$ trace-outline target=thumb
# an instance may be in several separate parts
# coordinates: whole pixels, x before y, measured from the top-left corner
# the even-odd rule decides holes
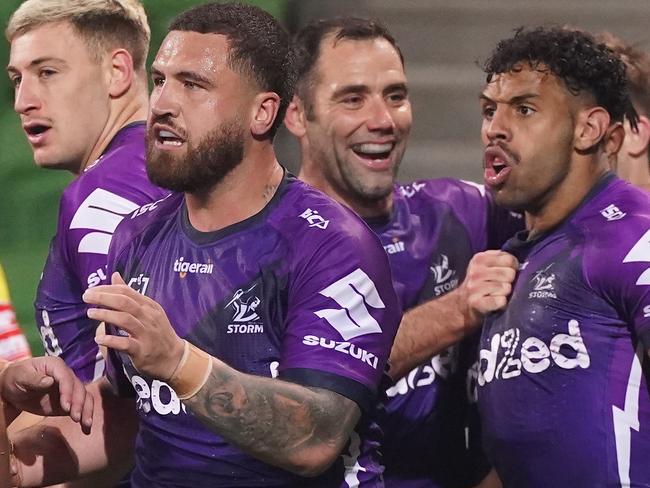
[[[119,285],[126,284],[119,273],[120,272],[114,272],[112,275],[111,279],[111,283],[114,285]]]
[[[54,383],[54,379],[50,376],[44,375],[34,375],[23,379],[20,383],[22,383],[22,387],[27,390],[37,390],[46,389],[50,387]]]

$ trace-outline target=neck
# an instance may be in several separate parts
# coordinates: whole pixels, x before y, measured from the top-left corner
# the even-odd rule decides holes
[[[601,163],[593,163],[598,165],[581,165],[579,170],[575,170],[566,175],[558,185],[544,196],[542,202],[533,210],[527,209],[525,214],[527,227],[529,231],[528,239],[533,239],[539,235],[551,230],[567,218],[581,203],[590,191],[607,171],[606,165]]]
[[[110,99],[111,107],[107,121],[101,134],[76,173],[77,175],[81,173],[102,154],[118,132],[124,127],[129,124],[138,121],[143,121],[147,119],[148,111],[148,100],[146,90],[138,85],[132,87],[124,96],[114,99]]]
[[[267,142],[266,146],[251,154],[245,155],[241,163],[227,175],[216,185],[206,192],[186,193],[185,197],[190,223],[196,229],[202,232],[210,232],[217,231],[242,221],[260,212],[269,202],[275,193],[282,180],[283,174],[282,168],[276,160],[271,144]]]
[[[638,187],[646,190],[646,191],[650,190],[650,166],[647,155],[644,151],[643,157],[633,158],[629,156],[626,164],[619,164],[617,168],[617,173],[620,178],[625,180]]]
[[[392,190],[387,196],[377,200],[368,200],[357,198],[348,192],[345,192],[333,186],[322,173],[316,167],[303,159],[299,176],[301,180],[321,191],[339,203],[349,208],[362,218],[368,218],[384,216],[391,212],[393,204],[393,194]]]

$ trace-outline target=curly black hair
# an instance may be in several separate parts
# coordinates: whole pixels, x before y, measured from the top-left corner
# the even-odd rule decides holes
[[[518,28],[513,37],[500,41],[483,67],[489,84],[496,74],[519,71],[522,63],[532,68],[550,72],[562,80],[571,94],[589,93],[594,97],[597,103],[608,111],[613,122],[620,122],[626,117],[635,130],[639,118],[631,102],[625,65],[605,44],[597,42],[591,35],[583,31],[557,27],[539,27],[532,29]]]

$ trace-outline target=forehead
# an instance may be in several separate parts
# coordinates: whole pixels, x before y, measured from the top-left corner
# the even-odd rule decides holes
[[[228,68],[229,43],[226,36],[219,34],[205,34],[189,31],[170,31],[164,39],[153,63],[154,68],[160,70],[183,71],[198,71],[208,75]]]
[[[322,42],[318,60],[316,64],[318,76],[317,83],[324,85],[342,85],[355,84],[364,85],[374,83],[406,83],[406,78],[400,58],[394,46],[384,38],[361,40],[344,39],[336,41],[333,36],[327,36]]]
[[[70,62],[81,60],[86,61],[90,56],[85,39],[80,36],[68,22],[56,22],[38,26],[16,35],[11,41],[10,56],[10,65],[18,68],[22,64],[28,64],[34,60],[39,59],[55,58]]]
[[[516,65],[512,71],[495,74],[489,83],[487,83],[483,91],[483,95],[494,101],[507,101],[515,97],[528,96],[534,96],[544,99],[565,99],[569,93],[563,81],[543,66],[535,69],[527,65]]]

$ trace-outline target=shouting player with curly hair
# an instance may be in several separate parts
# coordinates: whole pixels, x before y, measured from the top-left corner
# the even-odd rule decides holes
[[[630,100],[624,66],[618,57],[588,34],[573,29],[522,30],[500,43],[485,65],[488,81],[480,97],[483,118],[482,139],[485,146],[485,179],[498,203],[510,208],[525,211],[529,230],[511,239],[503,248],[517,257],[520,266],[506,310],[488,316],[482,332],[478,384],[486,451],[506,487],[548,488],[553,487],[647,486],[650,475],[647,453],[650,448],[650,397],[646,354],[650,347],[650,199],[646,192],[632,187],[609,172],[605,156],[616,152],[624,118],[634,125],[639,120]]]

